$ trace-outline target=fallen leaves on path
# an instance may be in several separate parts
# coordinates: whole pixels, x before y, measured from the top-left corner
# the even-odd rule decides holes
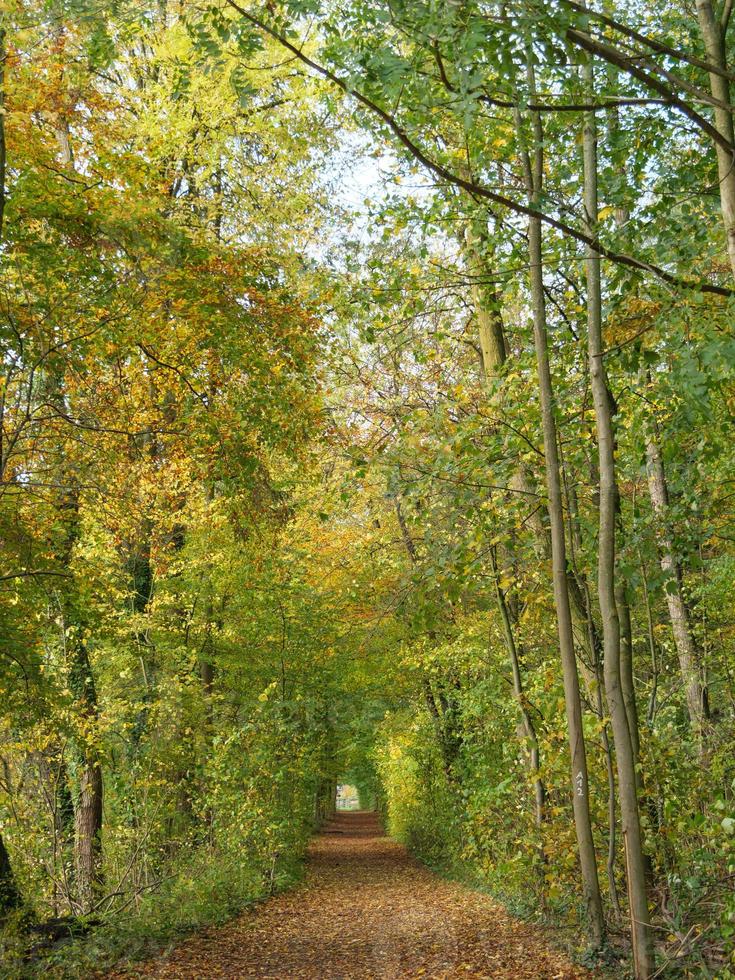
[[[254,909],[225,926],[199,933],[166,956],[114,977],[214,980],[255,977],[271,980],[353,980],[407,978],[492,978],[522,980],[580,980],[591,975],[546,945],[543,931],[518,921],[481,893],[441,879],[411,858],[403,847],[383,836],[376,815],[368,813],[339,813],[311,845],[307,877],[301,886]]]

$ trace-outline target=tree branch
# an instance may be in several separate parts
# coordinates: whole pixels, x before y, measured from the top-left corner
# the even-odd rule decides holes
[[[735,156],[735,147],[707,120],[682,99],[670,90],[668,86],[636,65],[631,59],[625,56],[615,48],[602,42],[596,41],[582,31],[571,28],[566,32],[567,39],[590,54],[597,55],[607,62],[620,68],[663,96],[670,99],[672,106],[678,109],[715,143],[724,149],[730,156]]]
[[[469,179],[453,173],[441,164],[431,159],[427,154],[406,132],[388,112],[327,67],[316,62],[277,30],[244,8],[235,0],[227,0],[228,5],[237,11],[248,22],[265,33],[292,53],[303,63],[357,101],[385,124],[401,144],[427,169],[443,180],[460,188],[471,194],[494,203],[526,217],[537,217],[546,225],[579,242],[590,246],[598,254],[616,264],[653,275],[663,282],[675,287],[728,297],[735,294],[735,289],[701,281],[687,280],[669,272],[654,264],[627,254],[614,251],[580,230],[560,220],[507,197]],[[728,143],[728,152],[732,149]]]
[[[573,0],[561,0],[564,6],[606,25],[624,36],[641,44],[658,53],[667,55],[677,60],[682,61],[707,72],[723,76],[735,82],[735,74],[709,62],[682,52],[665,43],[649,37],[640,33],[605,14],[591,9]],[[726,0],[726,7],[732,7],[732,0]],[[725,10],[722,17],[725,18]]]

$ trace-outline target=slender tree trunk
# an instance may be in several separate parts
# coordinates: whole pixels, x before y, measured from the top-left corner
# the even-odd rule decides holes
[[[491,385],[499,378],[507,358],[507,346],[499,297],[494,289],[490,294],[481,288],[481,280],[488,270],[479,249],[481,238],[469,223],[466,231],[467,255],[468,265],[472,276],[471,295],[477,322],[485,378]],[[492,562],[497,601],[513,682],[514,695],[519,706],[524,736],[528,744],[528,762],[534,789],[535,822],[540,831],[545,819],[546,790],[540,775],[540,752],[537,735],[524,692],[519,652],[513,629],[513,620],[505,594],[500,588],[497,562],[493,555]],[[515,475],[515,484],[518,489],[525,489],[529,486],[524,468],[520,465]],[[543,537],[544,531],[539,520],[537,530]],[[543,858],[543,844],[541,843],[541,853]]]
[[[103,781],[99,744],[97,696],[84,633],[85,624],[72,574],[71,583],[62,597],[65,648],[70,689],[75,698],[81,731],[77,746],[77,791],[75,799],[75,844],[74,848],[77,901],[81,912],[88,912],[93,906],[101,884],[101,839],[103,816]],[[74,474],[62,468],[60,484],[67,487],[58,506],[67,532],[59,557],[64,567],[70,569],[79,529],[79,490]],[[68,121],[61,113],[55,113],[52,122],[64,168],[73,172],[75,168]],[[66,409],[64,379],[62,374],[51,374],[46,381],[46,397],[64,413]],[[60,21],[54,31],[60,43],[65,29]]]
[[[700,672],[701,657],[691,627],[689,613],[683,596],[681,564],[675,558],[670,537],[666,530],[666,513],[668,509],[668,495],[658,436],[653,421],[654,430],[647,442],[648,482],[651,501],[659,525],[658,538],[661,566],[668,578],[667,605],[686,695],[690,724],[695,732],[701,733],[707,716],[707,694]],[[621,616],[621,680],[631,723],[631,733],[637,758],[640,750],[634,732],[638,733],[638,719],[632,677],[632,645],[629,638],[630,612],[621,602],[625,594],[623,585],[618,584],[616,595]],[[728,253],[735,275],[735,159],[718,145],[717,151],[723,218],[727,234]],[[723,70],[727,67],[724,39],[727,25],[717,23],[710,0],[697,0],[698,17],[709,61]],[[734,138],[732,113],[722,109],[715,109],[715,121],[719,132],[732,143]],[[729,105],[730,89],[728,80],[713,73],[710,78],[712,95]],[[615,137],[619,128],[618,109],[608,110],[608,125],[611,137]],[[656,662],[649,602],[647,597],[649,645],[652,649],[652,666],[656,669]],[[628,218],[625,211],[616,212],[616,223],[620,226]],[[655,711],[655,687],[652,704]],[[618,91],[615,81],[611,90]]]
[[[608,788],[608,850],[606,868],[611,904],[616,915],[621,915],[616,878],[617,824],[615,769],[608,724],[605,720],[605,708],[603,696],[604,686],[604,678],[600,647],[592,635],[592,603],[589,587],[585,584],[585,596],[590,647],[593,651],[593,663],[596,682],[595,687],[595,700],[597,713],[601,723],[601,739],[604,753]]]
[[[495,381],[501,373],[507,357],[507,347],[499,297],[496,289],[483,289],[482,280],[487,274],[487,267],[480,250],[485,237],[477,232],[470,221],[465,232],[466,247],[465,252],[468,267],[472,280],[470,289],[471,297],[477,323],[484,375],[489,382]]]
[[[215,647],[214,632],[216,627],[214,609],[213,589],[210,570],[208,570],[204,584],[206,590],[205,613],[205,623],[206,635],[200,659],[200,675],[203,689],[208,739],[212,739],[214,732],[214,693],[215,671]],[[214,483],[210,480],[206,483],[205,494],[207,510],[211,512],[216,496]],[[217,394],[216,386],[210,373],[209,386],[209,404],[214,405]],[[218,241],[220,234],[220,226],[216,221],[215,228]],[[219,189],[221,193],[221,175],[218,170],[220,184]]]
[[[651,662],[651,688],[646,715],[647,726],[652,726],[657,710],[657,700],[659,673],[659,667],[654,630],[653,616],[645,564],[639,549],[638,554],[643,589],[644,601],[646,613],[647,637]]]
[[[79,794],[75,819],[75,864],[78,900],[83,911],[90,911],[93,907],[101,885],[100,866],[103,786],[101,766],[94,755],[90,754],[85,756],[79,783]]]
[[[477,321],[484,376],[490,385],[497,383],[507,359],[507,346],[499,297],[496,290],[482,289],[482,279],[487,275],[487,267],[480,250],[484,236],[477,234],[470,221],[465,233],[467,264],[472,277],[471,296]],[[524,736],[528,744],[528,763],[534,788],[534,809],[536,826],[541,830],[545,819],[546,790],[540,775],[540,752],[537,735],[524,693],[519,653],[513,630],[512,618],[505,595],[500,587],[496,562],[493,557],[493,569],[498,607],[513,680],[514,695],[519,706]],[[522,465],[514,475],[514,487],[526,491],[530,485]],[[438,710],[428,691],[427,702],[437,725],[439,717]],[[545,532],[539,520],[534,527],[542,538]],[[405,521],[401,527],[406,538]],[[540,843],[541,853],[543,860],[543,844]]]
[[[530,217],[528,225],[528,241],[531,299],[542,421],[547,491],[548,495],[554,596],[564,688],[570,752],[573,808],[581,871],[583,895],[591,943],[599,947],[604,940],[605,929],[589,805],[588,775],[579,685],[569,593],[565,533],[553,387],[549,363],[546,318],[546,302],[543,279],[542,227],[540,218]],[[532,116],[534,140],[533,159],[527,150],[522,151],[522,161],[531,208],[539,209],[543,179],[543,134],[538,114]],[[518,111],[515,118],[520,139],[524,139],[522,122]],[[535,88],[532,67],[528,65],[532,92]]]
[[[625,583],[618,574],[615,583],[615,601],[619,616],[620,632],[620,665],[621,685],[629,726],[634,755],[637,763],[640,755],[640,745],[639,718],[635,690],[633,666],[633,639],[630,607]]]
[[[565,532],[557,451],[553,392],[547,349],[545,302],[542,276],[541,221],[532,217],[529,221],[529,249],[530,253],[534,331],[540,392],[552,543],[553,584],[564,686],[570,748],[575,826],[578,844],[584,897],[591,938],[596,946],[602,943],[605,930],[589,807],[587,762],[583,730],[581,702],[567,579]]]
[[[101,837],[103,817],[103,778],[102,774],[98,700],[87,644],[88,626],[72,568],[75,545],[79,534],[80,491],[74,475],[63,463],[59,473],[59,482],[65,488],[57,505],[60,521],[64,528],[64,537],[57,555],[58,561],[68,572],[69,582],[59,596],[63,620],[63,640],[69,689],[73,695],[78,734],[74,740],[76,788],[74,795],[74,857],[76,904],[84,914],[92,908],[101,886]],[[64,381],[62,375],[52,375],[47,380],[46,398],[65,410]]]
[[[87,625],[71,570],[74,551],[79,532],[79,490],[72,473],[61,471],[60,480],[66,487],[58,508],[65,530],[65,537],[58,558],[70,574],[70,583],[61,596],[64,647],[69,688],[74,698],[78,732],[75,743],[77,785],[74,797],[74,854],[76,902],[80,910],[85,913],[90,911],[100,890],[101,880],[101,837],[103,817],[103,785],[98,724],[99,715],[97,694],[86,641]],[[51,400],[63,400],[63,381],[55,378]]]
[[[5,124],[5,80],[7,51],[6,44],[6,30],[0,26],[0,242],[2,241],[4,224],[4,217],[6,198],[6,147]]]
[[[6,30],[0,26],[0,243],[2,242],[4,225],[4,215],[6,196],[5,172],[6,164],[5,117],[5,63],[7,54],[6,45]],[[0,833],[0,922],[6,914],[19,906],[21,902],[21,897],[13,873],[9,855]]]
[[[728,255],[732,272],[735,277],[735,152],[730,152],[724,147],[716,143],[716,149],[722,217],[725,229]],[[727,55],[726,36],[728,23],[717,18],[710,0],[696,0],[697,15],[708,62],[723,71],[727,71]],[[730,98],[730,81],[721,74],[711,72],[709,76],[711,95],[724,105],[714,107],[714,123],[717,130],[731,145],[735,145],[735,128]]]
[[[508,346],[499,298],[495,290],[483,290],[481,283],[487,272],[481,249],[485,238],[469,223],[465,233],[467,264],[472,277],[471,294],[474,309],[476,314],[484,374],[489,384],[494,385],[501,374],[508,357]],[[583,639],[581,645],[586,648],[591,663],[597,658],[597,649],[601,644],[596,624],[587,614],[587,607],[583,591],[587,587],[582,576],[577,574],[569,567],[567,572],[570,606],[572,615],[579,629],[579,634]],[[535,547],[538,554],[551,558],[551,543],[547,508],[540,508],[530,515],[528,523],[535,535]],[[520,462],[511,477],[511,486],[513,490],[529,496],[533,493],[533,484],[524,462]],[[500,391],[495,391],[492,402],[500,397]]]
[[[154,648],[149,635],[149,631],[144,624],[144,618],[148,612],[153,593],[153,570],[151,560],[151,549],[153,530],[153,521],[146,515],[141,521],[134,538],[130,543],[126,562],[130,575],[132,590],[132,608],[136,621],[135,629],[133,634],[139,654],[139,661],[144,687],[142,700],[138,709],[135,723],[131,731],[128,746],[128,751],[131,762],[135,757],[148,725],[150,706],[154,696],[155,682],[155,673]],[[145,439],[137,448],[149,451],[152,459],[156,456],[153,440]]]
[[[676,560],[665,524],[668,507],[668,495],[658,436],[653,421],[654,430],[647,443],[648,479],[650,496],[655,514],[659,522],[658,542],[661,555],[661,566],[668,578],[667,604],[685,690],[690,721],[693,731],[701,733],[708,715],[706,690],[700,672],[701,657],[691,627],[689,613],[683,597],[681,564]],[[638,732],[638,719],[632,677],[632,646],[629,639],[630,612],[620,601],[625,595],[623,585],[618,585],[616,595],[621,617],[621,680],[631,723],[631,731],[637,758],[640,750],[633,732]],[[723,219],[727,235],[728,254],[735,275],[735,158],[718,145],[717,151]],[[697,0],[698,17],[709,61],[724,71],[727,67],[725,44],[726,24],[721,24],[716,20],[710,0]],[[734,139],[732,111],[715,108],[715,121],[719,132],[732,143]],[[729,81],[718,74],[710,74],[710,83],[713,96],[729,105],[730,99]],[[619,127],[618,109],[608,110],[608,127],[613,140]],[[649,603],[646,597],[649,620],[649,644],[652,648],[652,664],[656,669],[656,662]],[[627,218],[627,212],[618,209],[615,222],[620,226]],[[613,75],[612,91],[617,91],[616,69],[608,68]],[[655,687],[652,704],[655,710]]]
[[[703,736],[708,714],[706,690],[702,682],[700,663],[701,657],[694,637],[688,608],[683,596],[683,575],[681,565],[675,555],[672,538],[667,526],[669,502],[668,490],[663,462],[655,431],[647,442],[648,483],[650,497],[657,523],[657,537],[661,567],[667,578],[666,587],[666,600],[682,677],[691,727],[698,738]]]
[[[645,869],[637,794],[636,761],[621,677],[621,635],[615,591],[615,561],[618,496],[616,479],[611,401],[603,360],[600,256],[592,247],[586,249],[589,366],[596,421],[600,487],[598,552],[598,586],[603,635],[605,687],[615,746],[623,838],[625,847],[634,960],[636,977],[643,980],[651,975],[653,964]],[[584,198],[587,232],[593,240],[597,233],[597,133],[594,111],[585,114],[583,139],[584,157]],[[593,88],[592,66],[588,63],[586,73],[591,92]]]
[[[581,536],[577,498],[574,488],[569,485],[561,441],[559,447],[563,485],[569,518],[569,549],[571,580],[577,583],[583,598],[586,617],[587,642],[594,674],[594,696],[596,712],[600,721],[600,736],[604,754],[608,787],[608,849],[606,867],[611,904],[616,917],[621,915],[616,878],[617,824],[616,788],[613,755],[611,746],[604,702],[604,682],[601,659],[601,647],[593,615],[591,593],[586,579],[579,574],[576,562],[576,554],[581,545]]]
[[[508,348],[500,297],[495,287],[482,287],[482,281],[488,274],[487,262],[482,250],[488,246],[487,233],[479,232],[470,220],[465,231],[465,255],[468,268],[472,277],[471,297],[477,323],[484,376],[490,387],[495,387],[502,374],[508,358]],[[528,522],[535,534],[535,547],[539,553],[548,556],[550,552],[550,543],[548,529],[543,508],[537,508],[528,516]],[[533,482],[527,467],[520,460],[510,479],[512,489],[531,499],[534,494]],[[502,402],[502,389],[498,388],[492,393],[490,404],[494,405]]]
[[[633,637],[629,597],[626,583],[618,576],[615,583],[615,599],[620,621],[620,663],[621,683],[636,764],[637,789],[642,790],[642,780],[638,766],[640,755],[640,728],[634,678]],[[620,132],[620,111],[618,106],[612,105],[606,112],[608,142],[615,166],[624,167],[624,163],[617,145]],[[619,73],[616,66],[608,64],[606,83],[611,95],[617,95],[619,90],[618,79]],[[622,228],[630,217],[627,208],[618,206],[615,210],[615,222],[618,228]],[[621,539],[623,534],[623,522],[621,501],[618,493],[617,502],[618,529]]]
[[[207,595],[204,607],[205,628],[206,632],[199,661],[200,677],[201,679],[208,740],[212,739],[214,732],[214,697],[215,675],[215,615],[211,581],[207,581],[205,585]]]
[[[540,752],[537,734],[526,696],[524,692],[519,651],[514,634],[512,621],[505,595],[500,586],[497,564],[493,557],[492,568],[495,583],[496,597],[512,674],[514,695],[521,715],[523,732],[528,745],[529,759],[528,763],[534,789],[535,822],[538,829],[542,829],[545,818],[545,810],[546,790],[540,774]],[[539,841],[540,850],[543,861],[543,842]]]
[[[93,906],[101,886],[101,836],[103,816],[103,782],[96,728],[98,713],[96,689],[85,643],[72,635],[79,627],[78,619],[67,632],[67,655],[69,659],[69,684],[76,701],[81,721],[85,730],[80,740],[77,797],[75,803],[75,867],[77,902],[82,912],[89,912]]]

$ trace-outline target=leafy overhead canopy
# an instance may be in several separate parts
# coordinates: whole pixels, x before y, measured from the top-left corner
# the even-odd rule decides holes
[[[389,830],[429,862],[480,881],[518,909],[552,917],[591,958],[629,956],[636,976],[733,973],[733,525],[732,513],[735,220],[729,5],[606,5],[355,0],[218,1],[203,7],[16,0],[1,13],[0,290],[0,693],[0,903],[5,954],[22,958],[32,920],[92,914],[115,959],[121,948],[230,914],[247,900],[293,880],[310,833],[332,809],[337,781],[357,784],[364,806],[379,808]],[[99,950],[80,943],[60,956],[73,970]]]

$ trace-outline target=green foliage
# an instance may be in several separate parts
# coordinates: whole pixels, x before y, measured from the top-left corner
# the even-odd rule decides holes
[[[222,924],[248,907],[299,880],[301,867],[293,858],[283,858],[275,865],[261,866],[237,856],[230,848],[225,852],[216,849],[193,851],[170,864],[168,878],[155,889],[136,897],[134,915],[129,911],[111,917],[88,934],[49,952],[41,947],[34,962],[26,959],[28,937],[22,932],[15,932],[12,926],[6,929],[0,947],[3,953],[3,976],[11,980],[17,977],[48,976],[59,978],[73,978],[126,961],[132,962],[157,953],[194,930]]]
[[[603,246],[604,365],[614,423],[617,494],[616,605],[630,613],[640,808],[660,966],[671,974],[728,976],[735,947],[735,810],[733,648],[733,296],[722,221],[725,181],[716,166],[700,30],[690,11],[655,2],[648,10],[607,4],[606,21],[573,5],[287,0],[241,15],[227,2],[179,11],[134,3],[33,5],[17,0],[2,15],[5,42],[2,125],[6,148],[0,324],[0,761],[0,829],[9,860],[0,862],[6,960],[21,963],[32,922],[62,915],[100,920],[88,936],[38,959],[38,971],[68,976],[169,941],[294,881],[311,831],[328,812],[337,780],[357,785],[362,805],[380,809],[391,832],[431,865],[480,883],[523,914],[555,917],[582,947],[583,921],[548,527],[549,496],[528,277],[528,162],[543,150],[543,274],[574,634],[589,768],[590,812],[607,917],[617,935],[627,900],[608,706],[602,684],[603,636],[597,577],[601,478],[586,342],[588,285],[578,233],[591,220]],[[600,213],[583,215],[582,121],[597,117]],[[694,708],[682,634],[687,641],[701,707]],[[305,56],[342,81],[323,86]],[[355,155],[373,161],[380,176],[353,167]],[[490,364],[488,329],[503,340]],[[585,74],[585,38],[598,43]],[[667,81],[690,111],[659,90]]]

